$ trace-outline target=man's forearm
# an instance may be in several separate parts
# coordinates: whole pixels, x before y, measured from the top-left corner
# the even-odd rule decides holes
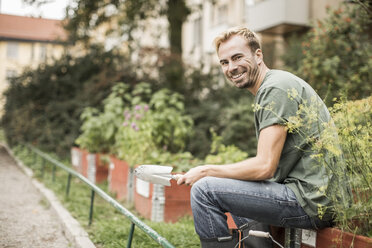
[[[207,165],[205,170],[206,176],[222,177],[235,179],[246,180],[264,180],[268,179],[272,177],[274,173],[271,166],[270,161],[257,157],[253,157],[236,163],[223,165]]]

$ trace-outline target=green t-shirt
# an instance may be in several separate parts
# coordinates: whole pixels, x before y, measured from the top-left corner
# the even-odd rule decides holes
[[[275,124],[286,125],[289,121],[291,117],[300,116],[304,126],[300,132],[288,132],[277,169],[274,175],[274,177],[269,180],[284,184],[293,190],[300,204],[308,215],[313,217],[318,215],[318,207],[320,206],[328,208],[332,205],[330,200],[321,191],[329,186],[330,182],[330,178],[327,174],[325,166],[320,165],[317,159],[312,156],[311,143],[306,137],[310,137],[317,138],[323,129],[322,122],[329,122],[331,119],[329,111],[323,102],[314,90],[305,81],[294,75],[288,72],[277,70],[270,70],[266,75],[259,89],[255,98],[255,122],[257,139],[259,136],[259,132],[264,128]],[[300,106],[311,106],[306,110],[314,109],[314,112],[300,111]],[[331,214],[326,214],[321,218],[326,219],[331,219]],[[313,121],[315,117],[318,121]],[[309,118],[313,118],[312,122]]]

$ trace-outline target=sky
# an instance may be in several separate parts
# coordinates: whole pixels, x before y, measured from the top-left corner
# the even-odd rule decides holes
[[[63,19],[65,16],[65,7],[73,0],[55,0],[48,4],[42,5],[41,7],[31,6],[24,4],[22,0],[0,0],[0,13],[4,14],[8,14],[24,16],[41,17],[51,19]]]

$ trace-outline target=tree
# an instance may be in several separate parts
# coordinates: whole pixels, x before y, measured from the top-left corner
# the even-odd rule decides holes
[[[113,22],[115,23],[113,32],[118,32],[118,36],[125,36],[130,53],[134,50],[137,42],[134,33],[140,31],[148,29],[148,24],[145,20],[152,18],[166,17],[168,21],[168,30],[169,52],[157,55],[161,60],[162,65],[159,69],[160,73],[164,77],[162,81],[164,86],[176,91],[182,92],[184,73],[182,59],[182,25],[191,11],[186,5],[185,0],[168,0],[164,1],[146,0],[128,0],[126,1],[112,0],[103,1],[99,0],[77,0],[77,7],[71,7],[67,12],[69,13],[66,28],[69,31],[71,40],[76,41],[82,41],[85,45],[90,45],[91,31],[105,23]],[[153,47],[156,48],[156,42]],[[139,39],[143,38],[140,35]]]
[[[136,83],[132,69],[126,64],[120,62],[124,59],[113,52],[103,52],[101,48],[92,48],[88,54],[82,57],[74,58],[68,55],[64,56],[50,65],[41,64],[36,70],[26,70],[18,77],[14,78],[5,93],[6,101],[1,122],[7,141],[11,146],[22,143],[32,143],[46,150],[56,152],[61,155],[66,155],[79,133],[81,124],[80,116],[84,108],[88,106],[102,107],[102,101],[109,93],[112,86],[118,81],[125,81],[128,85]]]
[[[351,100],[364,98],[372,94],[372,54],[371,31],[372,24],[371,11],[371,4],[367,1],[354,1],[360,4],[344,4],[338,9],[333,11],[328,9],[329,17],[322,21],[318,21],[316,26],[304,37],[302,44],[302,56],[299,56],[299,63],[291,61],[293,65],[300,64],[299,68],[291,68],[294,71],[312,85],[322,98],[325,98],[327,104],[330,105],[335,97],[339,98],[344,95]]]
[[[113,0],[108,0],[104,1],[98,0],[76,0],[76,7],[69,7],[68,12],[68,16],[69,20],[65,27],[71,32],[71,38],[76,41],[81,40],[87,41],[90,37],[91,31],[100,25],[115,19],[118,23],[122,33],[126,35],[129,41],[133,40],[132,32],[138,28],[142,28],[141,21],[153,17],[166,16],[169,23],[169,41],[171,54],[182,54],[181,38],[182,30],[182,25],[191,10],[186,5],[185,0],[169,0],[165,1],[145,0],[129,0],[125,1]],[[36,0],[27,0],[30,1],[38,1]]]

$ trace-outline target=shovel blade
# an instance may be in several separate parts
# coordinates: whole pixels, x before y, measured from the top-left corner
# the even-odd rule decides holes
[[[134,173],[136,177],[142,180],[156,184],[160,184],[162,185],[169,186],[171,185],[170,181],[171,179],[171,172],[173,168],[170,166],[150,165],[141,165],[135,169]]]

